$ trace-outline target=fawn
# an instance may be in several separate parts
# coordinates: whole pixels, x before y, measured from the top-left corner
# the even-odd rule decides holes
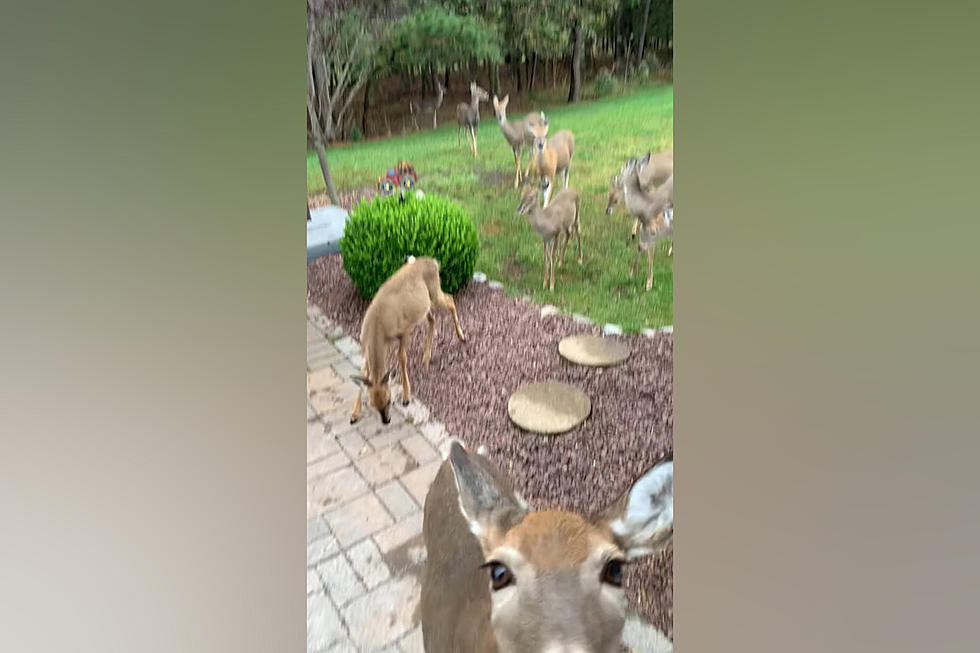
[[[659,552],[671,544],[673,532],[673,462],[669,458],[647,469],[612,505],[593,517],[560,510],[532,511],[501,470],[487,459],[482,446],[474,455],[454,440],[430,487],[424,503],[423,536],[427,554],[419,604],[424,648],[427,653],[534,653],[551,652],[606,653],[619,652],[627,605],[622,584],[624,566],[637,558]]]
[[[543,113],[532,113],[519,120],[508,122],[506,118],[506,108],[509,101],[509,94],[499,101],[495,94],[492,101],[496,117],[502,133],[505,139],[511,147],[514,155],[516,171],[515,175],[514,188],[518,187],[522,179],[520,156],[521,150],[527,147],[530,155],[528,162],[527,171],[523,176],[529,175],[533,157],[533,134],[528,131],[529,125],[540,125],[544,117]]]
[[[433,78],[436,88],[436,92],[434,96],[426,97],[420,101],[412,100],[409,104],[411,116],[416,128],[419,129],[419,125],[417,121],[416,116],[426,113],[431,112],[433,120],[433,129],[437,128],[437,113],[442,104],[445,90],[437,78]]]
[[[564,189],[568,188],[570,166],[574,150],[574,137],[571,131],[562,130],[553,135],[551,139],[547,139],[549,124],[546,117],[542,112],[542,122],[535,125],[528,125],[527,130],[534,137],[535,168],[537,175],[548,183],[542,184],[543,192],[543,206],[547,208],[554,177],[560,172],[564,172]]]
[[[544,253],[544,273],[543,288],[547,287],[550,273],[550,290],[554,292],[555,282],[555,264],[560,237],[563,233],[565,237],[561,255],[557,266],[561,266],[566,256],[568,243],[573,230],[577,238],[578,254],[578,263],[582,264],[581,232],[580,223],[580,197],[578,192],[573,189],[565,189],[559,192],[548,207],[539,207],[537,203],[537,192],[532,184],[525,182],[518,210],[518,214],[527,215],[528,220],[542,238]]]
[[[453,298],[441,291],[438,261],[429,257],[409,257],[407,262],[381,285],[367,309],[363,320],[360,339],[365,361],[363,375],[351,377],[360,385],[367,388],[370,403],[377,409],[384,424],[390,423],[390,393],[388,381],[393,368],[387,366],[389,342],[399,340],[398,354],[403,392],[402,404],[407,405],[410,400],[410,385],[407,373],[407,346],[413,330],[424,318],[428,320],[427,332],[422,361],[423,366],[427,367],[431,358],[431,348],[435,326],[433,307],[438,307],[449,312],[453,319],[457,337],[462,342],[467,342],[460,325]],[[350,420],[352,425],[361,417],[361,392],[359,388]]]
[[[477,141],[476,130],[480,121],[479,106],[479,102],[487,100],[490,97],[488,93],[472,80],[470,86],[471,100],[469,104],[461,102],[457,105],[456,114],[458,123],[457,138],[457,145],[459,148],[460,142],[460,132],[464,129],[468,130],[472,140],[472,150],[475,158],[477,155]]]

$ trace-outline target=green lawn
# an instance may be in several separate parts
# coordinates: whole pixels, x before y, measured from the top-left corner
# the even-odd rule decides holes
[[[538,303],[552,303],[564,311],[584,313],[597,322],[614,322],[629,331],[672,324],[672,259],[666,256],[666,244],[661,244],[654,258],[654,289],[644,291],[647,267],[645,253],[642,257],[636,279],[628,275],[636,250],[625,243],[632,223],[620,204],[611,217],[604,214],[609,180],[628,156],[673,147],[673,97],[671,85],[642,88],[634,94],[546,110],[552,133],[564,128],[574,133],[575,143],[569,186],[578,190],[582,196],[581,216],[584,265],[578,265],[573,250],[564,266],[558,269],[555,292],[542,290],[543,264],[541,240],[524,217],[516,213],[520,192],[513,188],[514,171],[513,156],[498,127],[491,106],[481,105],[482,122],[478,133],[479,159],[474,159],[464,143],[457,149],[455,123],[403,136],[328,149],[327,156],[337,190],[372,187],[383,172],[402,158],[413,163],[419,176],[419,189],[447,196],[460,203],[476,223],[482,244],[476,269],[505,283],[508,294],[530,294]],[[309,153],[307,163],[308,193],[322,192],[324,185],[316,155]]]

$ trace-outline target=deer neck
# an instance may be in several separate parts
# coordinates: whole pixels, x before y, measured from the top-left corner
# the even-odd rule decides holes
[[[505,112],[501,112],[501,114],[497,116],[499,127],[509,142],[513,142],[519,140],[520,135],[519,126],[517,123],[512,123],[507,120]]]
[[[470,110],[472,114],[476,114],[478,112],[478,108],[480,100],[477,96],[471,94]]]

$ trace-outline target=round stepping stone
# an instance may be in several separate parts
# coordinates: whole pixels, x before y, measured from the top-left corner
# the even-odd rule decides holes
[[[613,339],[587,334],[567,336],[560,341],[558,347],[560,355],[567,360],[576,364],[595,367],[602,367],[616,365],[627,359],[630,353],[629,348],[624,344]]]
[[[591,402],[588,396],[576,387],[569,384],[555,381],[547,381],[523,385],[512,394],[508,401],[508,415],[515,424],[526,431],[547,435],[554,435],[566,432],[581,424],[591,413]]]

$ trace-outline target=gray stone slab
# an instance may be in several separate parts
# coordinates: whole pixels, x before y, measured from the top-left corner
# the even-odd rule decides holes
[[[346,223],[349,218],[347,211],[339,207],[333,206],[328,206],[310,210],[311,221],[307,221],[307,257],[308,261],[327,255],[339,253],[339,242],[343,235]]]
[[[629,349],[625,344],[614,339],[588,334],[581,334],[566,337],[559,341],[558,349],[561,356],[572,363],[594,367],[602,367],[616,365],[626,360],[630,353]]]
[[[555,381],[545,381],[522,386],[515,391],[508,400],[508,415],[515,424],[524,430],[545,435],[555,435],[566,432],[580,425],[591,413],[591,402],[588,396],[578,388],[569,384]]]

